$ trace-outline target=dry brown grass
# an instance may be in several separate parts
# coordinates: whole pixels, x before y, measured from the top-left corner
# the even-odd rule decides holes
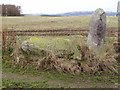
[[[79,55],[80,57],[73,58],[69,58],[68,56],[62,58],[57,56],[56,53],[53,52],[45,49],[43,49],[38,53],[43,53],[41,54],[35,54],[36,52],[33,54],[29,52],[28,53],[21,50],[21,46],[19,44],[17,45],[16,46],[12,55],[13,55],[13,65],[18,65],[22,67],[26,68],[30,66],[36,67],[36,69],[55,70],[53,71],[64,72],[68,72],[73,74],[77,73],[77,74],[81,73],[94,74],[118,74],[118,66],[116,58],[117,55],[114,49],[113,44],[114,38],[108,39],[106,43],[101,50],[97,54],[93,52],[93,51],[89,49],[86,43],[85,39],[81,39],[75,38],[72,37],[76,44],[79,51],[80,51]],[[40,40],[42,40],[41,38]],[[78,41],[79,40],[81,41]]]
[[[73,29],[71,30],[78,29],[85,29],[89,30],[88,29],[90,18],[90,16],[78,16],[62,17],[49,17],[33,16],[23,16],[25,17],[20,17],[16,18],[12,17],[3,17],[2,20],[3,22],[2,23],[3,29],[8,29],[23,30],[46,30],[61,29]],[[118,26],[118,22],[117,17],[113,17],[115,16],[111,17],[107,17],[107,28],[117,28]]]
[[[21,49],[21,43],[18,42],[13,49],[14,49],[14,51],[11,55],[12,58],[11,61],[13,65],[20,65],[20,66],[25,68],[32,65],[38,69],[54,70],[60,72],[80,73],[82,72],[91,74],[102,73],[109,73],[114,74],[118,73],[118,68],[116,59],[115,59],[117,55],[113,47],[113,44],[115,40],[116,42],[116,38],[108,38],[106,43],[97,55],[92,51],[90,50],[89,49],[86,43],[86,38],[79,36],[71,36],[67,39],[73,40],[74,42],[72,45],[68,44],[68,46],[72,47],[70,48],[77,47],[80,53],[77,52],[77,56],[79,54],[80,57],[73,58],[69,58],[69,56],[67,56],[71,54],[64,54],[66,55],[62,58],[58,57],[55,52],[50,52],[50,51],[43,48],[42,52],[41,50],[40,52],[45,55],[41,57],[38,53],[38,55],[33,55],[30,53],[23,52]],[[18,29],[25,30],[45,30],[52,29],[50,30],[57,29],[88,29],[88,28],[90,17],[80,17],[74,16],[76,17],[27,17],[13,18],[3,17],[3,27],[4,29],[13,28],[16,30],[20,30]],[[107,28],[117,28],[117,17],[107,17]],[[48,41],[51,42],[52,40],[49,36],[48,39],[40,39],[44,42]],[[62,43],[58,43],[59,46],[60,44],[63,48],[66,47],[66,43],[65,45],[63,40]],[[37,41],[33,40],[34,44],[42,44]],[[60,37],[63,38],[67,38],[65,37]],[[56,37],[51,37],[54,38]],[[23,38],[22,41],[24,40]]]

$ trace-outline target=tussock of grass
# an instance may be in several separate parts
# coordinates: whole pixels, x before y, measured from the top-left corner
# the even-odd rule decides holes
[[[89,49],[84,38],[80,36],[76,36],[72,37],[59,37],[55,38],[51,37],[43,37],[45,38],[39,37],[33,37],[25,41],[25,43],[29,48],[25,50],[22,49],[20,44],[19,48],[15,49],[14,54],[13,52],[14,59],[13,64],[16,65],[14,64],[20,65],[20,66],[25,68],[32,65],[33,66],[37,69],[53,70],[55,71],[62,72],[77,73],[82,73],[80,72],[91,74],[100,74],[104,73],[111,74],[116,74],[118,73],[118,69],[116,58],[115,60],[116,56],[113,46],[112,48],[112,43],[110,46],[111,41],[109,39],[99,52],[100,53],[96,54],[91,50],[89,50]]]

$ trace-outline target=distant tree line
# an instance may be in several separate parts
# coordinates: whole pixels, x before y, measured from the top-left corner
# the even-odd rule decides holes
[[[3,4],[1,5],[0,6],[0,14],[3,16],[20,16],[21,14],[21,6],[19,6],[8,4]]]

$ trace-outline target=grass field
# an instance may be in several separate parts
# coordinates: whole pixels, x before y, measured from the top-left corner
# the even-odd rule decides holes
[[[27,70],[18,66],[14,67],[13,67],[9,64],[7,62],[3,62],[3,75],[2,88],[117,88],[118,78],[118,76],[104,75],[87,75],[82,73],[80,74],[75,75],[68,73],[63,73],[47,71],[37,70],[35,68],[31,67],[27,68]]]
[[[97,74],[95,75],[88,75],[83,73],[77,74],[66,73],[54,71],[44,70],[38,70],[34,67],[30,66],[26,68],[22,68],[18,65],[11,64],[8,62],[12,62],[13,60],[8,58],[8,60],[3,61],[3,75],[2,80],[3,78],[2,84],[3,82],[3,88],[117,88],[118,82],[118,76],[116,75],[110,75],[106,74],[102,75]],[[43,46],[46,46],[45,42],[49,42],[49,45],[53,44],[50,42],[54,42],[52,43],[57,44],[57,47],[55,48],[65,48],[69,47],[72,48],[74,47],[75,49],[75,42],[73,46],[66,46],[69,44],[66,44],[66,40],[73,40],[74,42],[78,40],[82,44],[84,44],[85,43],[81,41],[86,41],[86,38],[84,37],[80,38],[82,36],[69,36],[49,37],[45,36],[47,37],[17,37],[18,39],[21,43],[26,40],[27,40],[32,43],[36,45],[40,45],[41,48],[46,48]],[[107,50],[110,50],[111,47],[113,42],[116,41],[116,38],[108,38],[107,36],[106,40],[107,40],[106,44],[107,43],[104,48],[105,49],[100,51],[102,51],[100,57],[103,58],[104,58],[106,49]],[[109,52],[111,53],[111,57],[114,53],[114,52]],[[54,50],[54,46],[53,48],[49,48],[53,50]],[[58,38],[58,41],[55,40]],[[34,57],[36,57],[35,55]],[[64,41],[61,41],[62,40]],[[61,42],[63,43],[60,43]]]
[[[14,59],[15,59],[7,57],[7,54],[4,56],[8,58],[3,59],[3,68],[2,66],[3,71],[3,75],[2,79],[3,88],[102,88],[117,88],[118,82],[118,76],[116,75],[103,74],[103,75],[98,74],[94,75],[88,75],[83,73],[75,74],[59,72],[52,71],[46,70],[38,70],[34,67],[30,66],[25,68],[23,68],[18,65],[11,64]],[[68,29],[72,30],[79,29],[79,30],[84,29],[88,29],[90,18],[90,16],[84,16],[58,17],[50,17],[32,16],[26,16],[22,17],[3,17],[2,20],[3,20],[2,27],[5,30],[11,29],[14,30],[44,30],[63,29]],[[85,45],[87,38],[84,36],[75,35],[73,36],[61,36],[55,37],[57,36],[51,37],[53,36],[49,37],[48,36],[44,37],[34,37],[36,36],[31,37],[25,36],[26,37],[20,36],[16,37],[17,43],[21,44],[22,42],[27,40],[33,44],[38,46],[43,49],[46,49],[47,44],[49,46],[50,44],[50,49],[48,46],[48,49],[52,50],[61,48],[64,49],[71,50],[71,48],[75,48],[75,50],[76,50],[75,44],[79,42],[81,44]],[[103,49],[101,49],[99,55],[102,62],[102,59],[104,63],[105,59],[107,58],[109,62],[115,54],[115,53],[113,49],[113,43],[117,41],[117,37],[106,37],[106,44],[105,44]],[[118,23],[117,17],[107,17],[107,29],[111,28],[114,29],[112,30],[117,29]],[[76,57],[79,53],[77,51],[74,51],[77,52],[77,53]],[[85,54],[88,52],[84,50]],[[71,41],[75,41],[72,44]],[[93,65],[97,65],[94,62]],[[35,54],[33,58],[36,57]],[[84,61],[82,61],[84,66]],[[16,44],[15,47],[17,47],[18,48]],[[70,43],[66,43],[69,42],[70,40]],[[108,57],[104,57],[107,56],[108,54]],[[106,64],[108,64],[107,61]]]
[[[3,29],[9,29],[14,28],[16,30],[45,30],[60,29],[72,29],[72,30],[76,29],[80,30],[81,29],[86,29],[88,30],[90,18],[90,16],[78,16],[62,17],[49,17],[33,16],[25,16],[23,17],[3,17],[2,19],[3,23],[2,27],[3,25]],[[107,17],[107,28],[117,28],[118,24],[118,22],[117,17]]]

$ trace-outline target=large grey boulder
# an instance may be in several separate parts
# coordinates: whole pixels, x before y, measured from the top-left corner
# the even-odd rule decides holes
[[[98,9],[97,8],[93,14],[92,14],[89,25],[89,32],[87,41],[89,48],[89,49],[93,49],[94,51],[98,51],[98,50],[102,45],[105,41],[105,37],[106,27],[106,14],[103,9],[99,8]]]

